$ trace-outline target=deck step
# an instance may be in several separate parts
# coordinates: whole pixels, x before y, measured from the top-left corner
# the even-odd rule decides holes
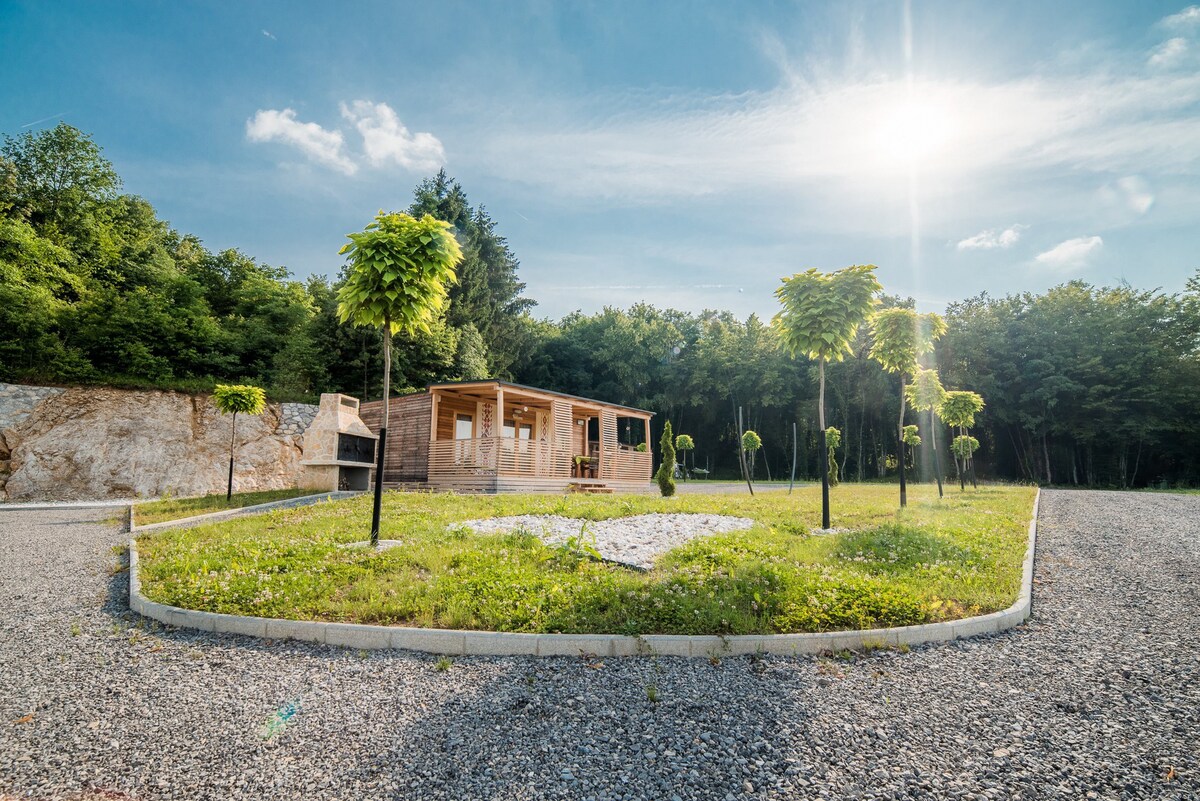
[[[573,482],[568,485],[568,491],[589,494],[612,494],[614,489],[603,484],[591,483],[581,483]]]

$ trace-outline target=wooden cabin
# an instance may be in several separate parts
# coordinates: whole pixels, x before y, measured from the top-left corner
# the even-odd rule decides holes
[[[425,391],[391,398],[384,464],[385,486],[487,493],[514,492],[561,492],[571,489],[599,492],[647,492],[651,485],[653,454],[649,440],[651,412],[576,396],[495,380],[432,384]],[[382,400],[360,404],[360,418],[377,434],[382,413]]]

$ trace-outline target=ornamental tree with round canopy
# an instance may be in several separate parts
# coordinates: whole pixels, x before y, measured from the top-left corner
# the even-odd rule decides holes
[[[829,361],[841,362],[851,351],[851,344],[859,327],[867,320],[878,301],[877,294],[883,289],[874,273],[875,265],[854,265],[827,274],[813,269],[784,278],[775,293],[783,308],[771,321],[785,350],[794,358],[802,356],[818,361],[819,381],[818,415],[821,432],[825,432],[825,364]],[[822,495],[822,528],[830,529],[828,448],[822,439],[823,454]]]
[[[347,280],[338,291],[338,317],[340,322],[382,328],[384,365],[382,426],[379,431],[375,492],[370,540],[376,546],[379,538],[382,486],[390,390],[391,338],[394,333],[430,332],[430,325],[445,306],[448,285],[457,281],[455,268],[462,259],[462,252],[449,224],[426,214],[419,220],[407,214],[380,212],[362,232],[347,234],[351,241],[338,252],[349,257]]]

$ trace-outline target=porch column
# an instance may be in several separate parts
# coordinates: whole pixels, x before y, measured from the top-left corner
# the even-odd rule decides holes
[[[430,433],[430,442],[437,440],[438,419],[440,395],[436,392],[431,392],[431,410]]]

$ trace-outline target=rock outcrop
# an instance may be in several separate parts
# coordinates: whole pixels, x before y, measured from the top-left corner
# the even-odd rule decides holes
[[[62,389],[23,387],[0,383],[0,500],[14,501],[152,497],[167,494],[186,496],[220,492],[225,490],[233,419],[217,410],[209,396],[160,391],[131,391],[92,387]],[[235,492],[295,486],[302,455],[302,433],[317,409],[303,404],[270,404],[262,416],[238,415],[235,445]]]

